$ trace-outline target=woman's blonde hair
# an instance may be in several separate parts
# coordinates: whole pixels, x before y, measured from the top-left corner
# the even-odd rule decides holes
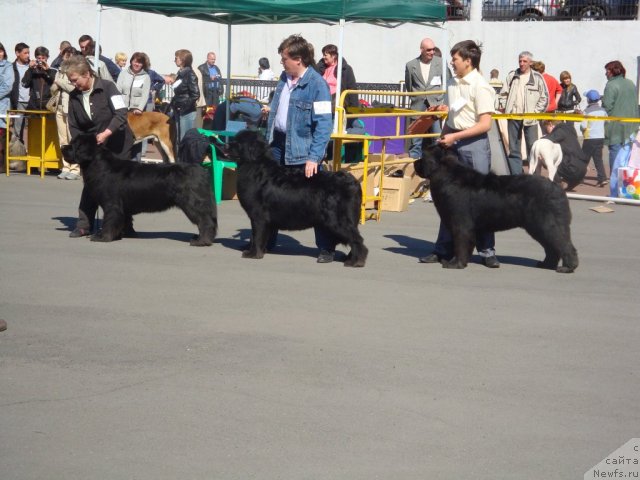
[[[127,55],[123,52],[117,52],[114,57],[114,59],[116,63],[120,61],[127,61]]]

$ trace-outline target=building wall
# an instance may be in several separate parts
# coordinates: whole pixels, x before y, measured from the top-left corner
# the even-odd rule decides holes
[[[603,65],[611,60],[618,59],[626,66],[629,77],[637,83],[640,36],[640,22],[630,20],[594,22],[503,22],[457,21],[444,24],[444,28],[409,24],[390,29],[364,24],[347,24],[344,33],[344,56],[354,69],[358,82],[397,82],[404,79],[404,63],[418,55],[420,40],[429,35],[444,52],[459,40],[472,39],[483,43],[484,51],[481,68],[486,75],[493,68],[497,68],[503,80],[509,70],[516,68],[518,52],[528,50],[547,65],[547,72],[558,77],[561,70],[569,70],[581,93],[593,87],[601,92],[606,82]],[[227,27],[212,23],[106,8],[98,15],[99,8],[93,0],[1,0],[0,5],[0,40],[13,60],[12,50],[17,42],[24,41],[33,48],[40,45],[47,46],[55,57],[60,40],[68,40],[75,45],[79,36],[86,33],[97,36],[99,15],[101,22],[101,42],[104,54],[111,58],[118,51],[126,52],[143,51],[149,54],[154,69],[164,74],[177,70],[173,62],[175,49],[186,48],[193,52],[195,65],[201,64],[210,50],[217,52],[219,65],[225,74],[229,67],[227,51]],[[282,39],[293,33],[300,33],[316,46],[316,59],[325,43],[339,43],[339,27],[315,24],[232,26],[232,75],[256,75],[258,58],[265,56],[270,59],[274,71],[280,70],[277,48]]]

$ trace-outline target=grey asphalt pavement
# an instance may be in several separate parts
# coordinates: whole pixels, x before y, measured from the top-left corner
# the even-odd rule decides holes
[[[522,229],[497,234],[497,249],[502,268],[490,271],[475,260],[466,270],[454,271],[416,262],[431,248],[439,222],[433,205],[418,199],[405,213],[383,213],[381,223],[369,222],[361,228],[370,253],[365,269],[348,269],[337,263],[316,265],[312,231],[285,232],[279,250],[259,261],[242,259],[239,250],[249,236],[249,222],[237,201],[225,201],[219,208],[219,238],[211,248],[189,247],[188,240],[196,230],[179,210],[137,216],[135,225],[140,237],[104,244],[70,238],[82,183],[16,175],[0,177],[0,316],[9,326],[0,336],[0,479],[363,479],[575,479],[640,432],[638,367],[640,339],[637,293],[640,264],[640,209],[613,205],[614,213],[594,213],[592,203],[572,200],[573,236],[581,260],[578,270],[570,276],[533,268],[543,251]]]

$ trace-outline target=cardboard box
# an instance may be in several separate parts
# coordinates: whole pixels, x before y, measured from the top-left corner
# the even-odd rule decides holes
[[[402,212],[408,210],[409,194],[410,194],[409,190],[411,179],[408,177],[391,177],[385,176],[383,181],[382,192],[382,199],[381,210],[388,211]]]
[[[380,174],[380,166],[371,166],[368,168],[367,183],[367,196],[372,196],[376,195],[378,191],[377,188],[379,184]],[[342,170],[352,174],[361,184],[364,176],[364,163],[349,164],[342,167]],[[368,201],[365,206],[365,208],[374,208],[374,201]]]
[[[410,195],[417,191],[424,185],[428,185],[428,180],[421,177],[416,174],[413,162],[402,165],[398,165],[390,168],[385,174],[389,175],[394,172],[399,170],[403,172],[404,177],[408,177],[410,180],[408,189],[409,195]]]

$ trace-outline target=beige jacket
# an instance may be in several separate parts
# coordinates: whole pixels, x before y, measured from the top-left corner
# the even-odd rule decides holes
[[[68,114],[69,94],[71,92],[75,89],[74,85],[70,83],[65,73],[58,71],[55,78],[54,82],[57,89],[56,95],[61,95],[60,103],[59,101],[58,106],[58,111],[62,111],[63,114]]]
[[[520,108],[516,108],[516,93],[520,87],[521,75],[520,70],[518,69],[509,73],[499,96],[506,97],[505,113],[541,113],[545,112],[548,104],[548,91],[543,77],[540,73],[530,70],[530,74],[525,90],[525,105]],[[528,119],[524,121],[524,125],[529,126],[538,124],[538,120]]]

